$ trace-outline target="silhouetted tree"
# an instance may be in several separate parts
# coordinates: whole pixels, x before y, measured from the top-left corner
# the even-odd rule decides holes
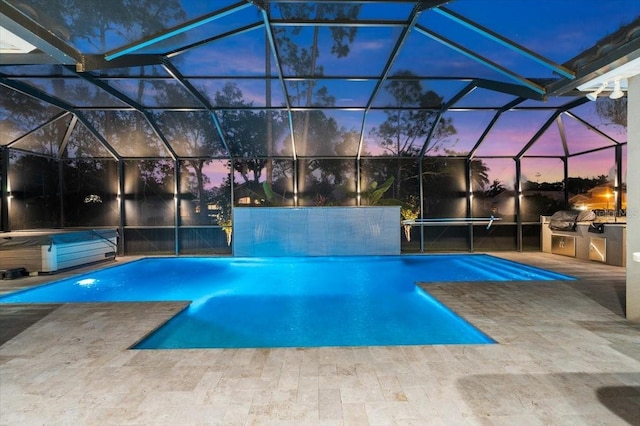
[[[569,177],[566,184],[567,191],[571,194],[576,194],[585,193],[589,190],[597,186],[606,184],[609,180],[608,176],[604,175],[593,178]]]
[[[506,190],[506,188],[503,183],[496,179],[495,178],[489,187],[485,192],[485,196],[490,197],[494,197],[498,195]]]
[[[325,87],[321,87],[315,92],[315,78],[323,75],[323,68],[317,66],[317,60],[320,54],[319,47],[320,26],[314,26],[310,46],[302,46],[301,42],[306,39],[298,36],[304,31],[304,27],[276,29],[283,64],[293,75],[308,76],[308,80],[294,83],[291,95],[295,104],[302,105],[309,107],[313,105],[329,106],[334,101],[332,97],[328,95]],[[308,2],[300,4],[278,4],[280,11],[285,19],[334,20],[355,20],[359,14],[362,5],[351,5],[332,3],[312,3]],[[354,41],[357,31],[356,27],[333,26],[328,28],[330,32],[332,43],[330,53],[339,58],[346,57],[350,51],[349,44]],[[311,112],[305,112],[301,131],[297,142],[304,153],[310,144],[308,139],[311,122]]]
[[[599,116],[605,120],[605,124],[611,123],[622,126],[626,128],[627,124],[627,98],[623,97],[618,99],[611,99],[607,97],[598,97],[596,104],[596,111]]]
[[[428,141],[429,132],[436,123],[437,111],[433,109],[442,106],[443,98],[433,91],[423,88],[421,83],[411,71],[401,71],[394,75],[397,79],[389,81],[385,86],[385,90],[391,96],[391,100],[384,112],[387,117],[385,121],[370,131],[370,135],[374,138],[387,155],[395,158],[395,160],[386,160],[388,171],[394,170],[395,181],[391,196],[395,198],[401,198],[401,186],[412,176],[416,177],[416,171],[406,169],[413,168],[413,164],[401,160],[402,156],[417,158],[424,146],[425,153],[435,152],[453,143],[449,138],[457,132],[450,118],[442,118]]]
[[[248,190],[247,195],[254,199],[262,194],[263,173],[267,162],[267,132],[285,125],[280,115],[268,114],[263,111],[251,111],[253,103],[245,101],[241,90],[233,83],[228,83],[214,94],[214,105],[239,108],[235,110],[225,109],[219,113],[222,130],[229,145],[234,158],[232,166],[234,171],[243,179],[241,183]],[[271,129],[266,125],[267,119],[271,120]]]

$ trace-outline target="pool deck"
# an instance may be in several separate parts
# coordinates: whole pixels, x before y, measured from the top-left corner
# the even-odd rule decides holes
[[[551,254],[500,252],[497,256],[579,277],[578,281],[440,283],[424,284],[423,288],[497,341],[496,345],[194,350],[131,350],[127,349],[183,307],[184,303],[123,303],[44,305],[0,305],[0,425],[64,424],[69,425],[546,425],[640,425],[640,326],[624,319],[625,269]],[[0,280],[0,294],[70,275],[66,272],[50,276]],[[115,262],[124,262],[134,258],[120,258]],[[75,275],[88,268],[73,270]]]

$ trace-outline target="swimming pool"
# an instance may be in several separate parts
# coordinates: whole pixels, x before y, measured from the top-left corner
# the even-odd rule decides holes
[[[0,297],[0,303],[43,303],[153,301],[191,301],[188,307],[138,344],[135,348],[212,348],[330,346],[456,344],[493,343],[491,339],[414,284],[418,282],[463,281],[561,280],[569,277],[486,255],[455,255],[259,258],[149,258],[111,267]]]

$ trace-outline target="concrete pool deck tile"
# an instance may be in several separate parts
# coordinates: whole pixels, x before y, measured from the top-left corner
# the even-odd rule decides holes
[[[341,391],[338,389],[328,389],[319,389],[318,398],[318,415],[320,420],[330,419],[337,420],[341,420],[343,417],[342,400]]]
[[[413,420],[419,420],[411,408],[411,405],[407,402],[374,401],[365,403],[365,408],[370,424],[375,425],[404,424],[405,423],[409,424]]]
[[[380,402],[385,400],[380,388],[372,388],[364,386],[362,383],[356,381],[349,384],[341,384],[335,388],[340,389],[341,393],[342,402],[353,403]]]
[[[301,377],[299,385],[297,391],[297,401],[305,403],[318,403],[320,386],[319,385],[319,377]]]
[[[348,403],[342,402],[343,412],[343,417],[344,425],[365,425],[369,424],[365,406],[363,403]]]

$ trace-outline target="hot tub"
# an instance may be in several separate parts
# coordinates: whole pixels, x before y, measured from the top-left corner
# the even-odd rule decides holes
[[[113,229],[90,230],[46,230],[20,231],[0,233],[0,270],[6,270],[16,268],[24,268],[30,273],[52,273],[65,269],[105,260],[111,260],[115,258],[117,250],[117,230]]]

